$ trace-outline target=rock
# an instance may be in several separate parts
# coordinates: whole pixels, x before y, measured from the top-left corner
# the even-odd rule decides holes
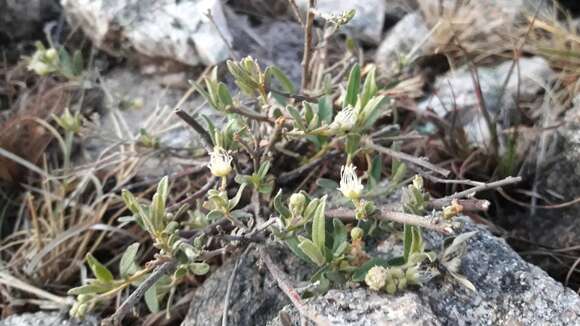
[[[519,59],[519,75],[514,69],[504,91],[502,89],[510,71],[512,64],[511,60],[494,67],[482,67],[478,69],[479,80],[483,97],[488,111],[493,118],[501,113],[500,124],[510,127],[514,125],[515,120],[519,118],[515,99],[519,97],[519,107],[525,107],[530,103],[533,107],[538,94],[544,91],[544,87],[557,77],[546,60],[540,57],[532,57]],[[434,96],[419,103],[418,107],[423,110],[431,109],[441,117],[450,117],[452,112],[456,109],[458,119],[463,127],[471,144],[483,147],[490,147],[490,134],[480,109],[472,75],[467,67],[455,70],[437,78],[434,87]]]
[[[466,255],[462,259],[460,272],[475,285],[477,292],[473,293],[457,284],[448,276],[436,278],[417,290],[411,290],[394,295],[378,294],[365,288],[329,291],[325,296],[304,300],[307,306],[331,320],[333,325],[536,325],[576,325],[580,323],[580,296],[548,276],[543,270],[526,262],[519,256],[502,240],[497,238],[481,227],[475,225],[466,218],[462,218],[466,226],[466,231],[475,230],[479,231],[469,242]],[[292,325],[299,325],[299,317],[293,306],[287,306],[282,310],[286,320],[290,319]],[[441,245],[442,237],[431,232],[424,232],[426,242],[431,246],[437,248]],[[269,325],[288,325],[279,315]],[[385,243],[379,248],[390,248],[402,245],[398,243]]]
[[[170,152],[181,152],[191,155],[191,149],[200,146],[199,136],[173,113],[173,108],[184,94],[185,90],[165,87],[164,83],[176,84],[175,76],[170,74],[169,78],[158,76],[148,76],[127,68],[116,68],[102,77],[102,88],[106,95],[100,95],[106,100],[93,116],[93,125],[83,133],[83,139],[79,142],[82,146],[82,154],[75,164],[91,163],[110,155],[116,155],[126,161],[141,159],[134,172],[140,178],[157,178],[181,171],[184,165],[191,165],[193,161],[173,155],[167,155],[162,151],[138,145],[141,129],[157,139],[161,148],[171,148]],[[182,108],[190,113],[204,103],[200,98],[194,96],[183,104]],[[207,106],[202,106],[200,113],[206,114],[217,123],[221,120]],[[130,144],[137,144],[134,148],[129,147]],[[120,144],[126,144],[122,149]],[[116,168],[115,164],[109,168]]]
[[[228,313],[228,324],[242,326],[264,325],[276,316],[279,310],[291,301],[282,293],[266,268],[260,268],[257,249],[253,249],[245,258],[238,268],[235,281],[231,290]],[[187,316],[181,326],[210,326],[221,325],[224,301],[228,282],[238,258],[232,257],[216,271],[197,289],[191,301],[191,305]],[[298,281],[302,281],[312,273],[311,269],[307,267],[285,249],[277,249],[271,248],[270,254],[274,262],[291,277]]]
[[[53,19],[57,19],[60,12],[57,0],[28,0],[24,1],[14,0],[0,0],[0,44],[5,43],[23,40],[32,40],[42,37],[44,24],[48,21]]]
[[[277,20],[266,20],[257,26],[253,26],[245,16],[240,16],[233,14],[228,16],[234,38],[233,46],[241,58],[249,55],[257,59],[262,66],[275,65],[283,71],[293,81],[295,85],[299,85],[301,76],[301,71],[300,67],[303,53],[303,30],[300,24],[294,22]]]
[[[397,296],[385,296],[360,288],[345,290],[330,290],[325,295],[308,301],[308,306],[314,308],[316,312],[325,317],[334,325],[370,326],[393,325],[442,325],[427,304],[423,303],[417,294],[410,292]],[[300,317],[292,306],[287,306],[279,312],[279,316],[270,322],[268,326],[301,326]],[[282,321],[290,319],[291,323],[289,324]]]
[[[407,15],[392,27],[384,39],[380,44],[375,55],[375,62],[382,71],[388,75],[395,73],[398,69],[403,58],[420,56],[424,53],[421,45],[429,31],[429,29],[420,13],[415,12]]]
[[[97,326],[100,324],[95,317],[87,317],[85,320],[81,321],[72,320],[68,319],[68,314],[55,312],[38,312],[34,313],[28,313],[17,315],[13,315],[0,321],[0,326]]]
[[[372,44],[378,44],[381,39],[386,9],[384,0],[368,0],[364,1],[350,0],[318,0],[316,6],[317,10],[323,14],[337,14],[354,9],[356,10],[356,14],[352,21],[344,27],[344,31],[350,34],[353,38]],[[305,11],[308,4],[308,0],[296,0],[297,5]]]
[[[416,0],[390,0],[385,2],[386,26],[389,28],[408,14],[412,13],[418,9],[418,4]]]
[[[219,0],[186,0],[182,1],[162,0],[157,1],[147,0],[137,2],[125,0],[120,1],[112,0],[61,0],[67,18],[73,26],[79,25],[96,46],[109,52],[113,53],[117,52],[119,47],[129,47],[138,53],[147,57],[169,59],[189,65],[196,65],[200,64],[213,65],[226,59],[229,54],[227,45],[220,34],[231,44],[232,38]],[[210,10],[218,30],[205,14]]]

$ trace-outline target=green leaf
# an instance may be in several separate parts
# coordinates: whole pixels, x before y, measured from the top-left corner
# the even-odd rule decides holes
[[[424,251],[424,247],[420,228],[416,226],[415,225],[412,229],[413,241],[412,243],[411,254],[416,253],[420,253]]]
[[[86,259],[89,266],[93,272],[93,273],[97,279],[103,282],[108,283],[113,282],[114,278],[111,272],[95,258],[91,254],[87,254]]]
[[[137,266],[135,263],[135,258],[139,248],[140,243],[134,243],[127,247],[127,248],[123,254],[120,261],[119,265],[119,269],[121,277],[126,278],[133,274],[137,271]]]
[[[105,285],[103,284],[95,284],[91,283],[86,285],[81,286],[70,289],[67,293],[69,295],[93,294],[103,293],[108,291],[112,289],[112,284]]]
[[[285,238],[285,242],[291,251],[298,257],[304,261],[308,263],[312,263],[311,259],[300,249],[299,245],[300,243],[297,237],[293,236],[286,239]]]
[[[146,304],[148,308],[151,313],[156,313],[160,311],[159,304],[157,290],[157,283],[159,282],[157,282],[152,286],[145,292],[144,297]]]
[[[291,106],[288,106],[286,107],[289,113],[292,117],[294,122],[300,130],[304,130],[306,129],[304,123],[300,114],[295,108]]]
[[[291,213],[289,209],[283,204],[282,199],[282,190],[280,189],[277,194],[274,198],[273,202],[274,206],[274,208],[278,213],[282,217],[286,219],[290,217]]]
[[[229,209],[231,210],[235,208],[238,204],[240,200],[244,190],[246,186],[246,184],[241,184],[236,194],[233,198],[229,200]]]
[[[377,92],[376,77],[375,78],[376,72],[376,70],[374,66],[368,73],[364,83],[362,92],[360,97],[359,98],[359,102],[361,103],[358,103],[361,108],[365,107],[368,102]]]
[[[396,258],[388,260],[380,258],[372,258],[357,269],[355,271],[351,279],[354,282],[361,282],[365,279],[366,275],[371,268],[375,266],[380,266],[384,267],[397,266],[403,265],[404,263],[401,258]]]
[[[330,97],[328,96],[324,96],[319,100],[318,105],[318,115],[321,122],[331,123],[333,119],[333,109]]]
[[[210,267],[207,263],[203,262],[199,263],[192,263],[190,266],[190,268],[193,274],[196,275],[204,275],[208,273],[210,269]]]
[[[319,248],[315,243],[308,239],[301,236],[298,237],[300,242],[298,246],[310,260],[310,261],[319,267],[325,265],[325,259],[322,253]]]
[[[274,66],[268,66],[265,71],[265,75],[266,75],[268,79],[270,75],[276,79],[280,84],[286,93],[290,94],[294,94],[295,92],[295,88],[293,84],[287,76],[278,68]]]
[[[346,141],[345,150],[348,155],[353,157],[360,147],[360,143],[361,135],[357,133],[351,133],[346,136]]]
[[[331,179],[323,178],[319,178],[317,182],[318,186],[323,189],[329,191],[336,191],[339,186],[337,182]]]
[[[333,218],[333,246],[332,250],[336,257],[336,255],[339,250],[340,252],[340,248],[343,244],[347,244],[347,240],[348,234],[345,226],[340,220],[335,218],[334,220]]]
[[[305,209],[303,214],[306,219],[310,220],[314,217],[313,215],[315,212],[320,202],[320,200],[316,198],[310,201]]]
[[[312,230],[312,239],[319,249],[321,253],[325,253],[325,215],[326,199],[325,195],[320,201],[320,203],[317,208],[313,219]]]
[[[72,61],[72,71],[75,76],[80,76],[83,70],[83,59],[81,51],[76,50],[74,53]]]
[[[349,76],[347,90],[343,104],[343,107],[351,106],[355,106],[360,85],[360,66],[356,63],[351,70]]]
[[[371,99],[363,109],[363,117],[364,121],[363,128],[369,128],[373,126],[376,121],[380,116],[380,108],[385,98],[384,96],[379,96]]]
[[[229,90],[225,84],[219,82],[218,87],[218,93],[219,99],[222,104],[224,110],[227,106],[231,106],[233,105],[233,101],[231,96]]]
[[[403,252],[403,256],[406,262],[407,261],[411,252],[412,243],[413,239],[413,234],[412,228],[413,226],[405,224],[404,227],[404,233],[403,246],[404,244]]]
[[[371,163],[371,167],[369,175],[370,177],[370,181],[373,186],[379,183],[381,179],[382,164],[382,160],[381,156],[377,154],[373,158]]]

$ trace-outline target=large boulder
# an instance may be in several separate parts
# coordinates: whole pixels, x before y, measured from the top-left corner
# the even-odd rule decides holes
[[[228,45],[224,41],[231,43],[232,39],[224,14],[221,2],[217,0],[186,0],[182,1],[162,0],[156,1],[150,0],[136,1],[120,0],[60,0],[67,17],[73,26],[80,26],[87,36],[93,41],[94,45],[111,53],[116,53],[121,50],[129,49],[147,57],[169,59],[189,65],[196,65],[200,64],[213,65],[226,59],[229,55]],[[207,11],[211,11],[212,20],[206,16]]]
[[[478,292],[473,293],[459,285],[449,276],[432,280],[417,290],[391,295],[374,293],[365,288],[329,291],[326,295],[306,300],[307,306],[331,321],[332,325],[524,325],[576,325],[580,323],[580,296],[548,276],[543,270],[526,262],[502,240],[497,238],[484,229],[465,219],[466,231],[477,229],[478,233],[469,241],[466,254],[463,258],[460,272],[473,283]],[[300,317],[293,306],[286,306],[280,315],[271,322],[272,326],[290,325],[300,325]],[[439,247],[442,240],[441,236],[425,231],[425,237],[430,246]],[[388,239],[378,248],[391,248],[401,245]]]

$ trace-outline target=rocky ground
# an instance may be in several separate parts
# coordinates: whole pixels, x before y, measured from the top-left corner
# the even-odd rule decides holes
[[[495,206],[486,216],[464,216],[465,231],[478,231],[470,241],[460,271],[478,290],[474,293],[458,285],[449,274],[440,276],[420,287],[395,295],[378,294],[362,287],[334,289],[323,295],[303,300],[306,306],[333,325],[580,325],[580,218],[580,96],[576,95],[579,86],[562,77],[562,63],[530,46],[522,47],[524,54],[514,65],[510,52],[527,33],[513,27],[513,39],[498,32],[504,23],[525,19],[535,13],[540,0],[496,1],[484,0],[466,9],[457,9],[455,0],[339,1],[318,0],[318,8],[323,14],[355,8],[358,14],[343,32],[358,43],[366,61],[377,64],[383,81],[404,79],[406,83],[391,93],[401,111],[417,117],[416,129],[432,137],[462,143],[444,154],[455,164],[457,178],[470,177],[483,180],[502,174],[503,160],[513,154],[521,159],[515,168],[510,164],[507,174],[520,175],[526,180],[519,191],[506,196],[486,194]],[[201,161],[195,150],[201,140],[170,113],[189,87],[188,80],[198,78],[205,67],[222,63],[228,58],[252,55],[265,64],[276,64],[298,85],[303,51],[303,31],[286,2],[232,1],[225,4],[219,0],[156,1],[63,0],[59,1],[0,1],[0,43],[7,59],[16,65],[20,54],[30,55],[32,41],[50,36],[54,42],[65,42],[65,30],[89,45],[97,83],[86,87],[86,97],[70,96],[69,106],[80,108],[96,127],[84,131],[72,163],[79,168],[108,156],[113,161],[94,175],[107,174],[129,159],[135,165],[113,189],[128,185],[131,180],[155,183],[161,176],[187,174]],[[183,325],[219,325],[222,321],[226,285],[236,267],[227,315],[230,325],[303,325],[301,316],[264,267],[257,253],[250,252],[242,257],[230,257],[192,291],[183,320],[171,322]],[[268,248],[277,263],[297,286],[303,284],[312,270],[282,247]],[[33,325],[77,325],[62,312],[13,315],[0,321],[0,326]],[[144,152],[118,145],[140,139],[143,130],[156,135],[164,150]],[[192,95],[179,105],[188,112],[204,112],[219,125],[221,121],[201,98]],[[578,4],[574,1],[560,1],[573,12],[569,22],[578,37],[580,28]],[[496,156],[497,170],[477,161],[475,153]],[[436,233],[426,233],[429,248],[439,248],[444,240]],[[436,20],[441,17],[466,19],[456,24],[467,24],[451,33],[452,25]],[[496,120],[499,137],[490,134],[486,113]],[[7,170],[0,173],[2,181],[24,178]],[[520,130],[518,146],[512,146],[508,136],[516,129]],[[465,51],[475,53],[473,61],[456,60]],[[389,238],[383,239],[377,248],[398,246]],[[97,325],[98,315],[78,325]],[[536,12],[549,15],[548,4]],[[296,1],[298,8],[305,8],[307,1]],[[440,194],[457,188],[436,188]],[[0,289],[11,286],[0,278]],[[6,316],[11,310],[0,306]],[[0,93],[7,94],[8,88],[0,88]],[[474,70],[478,86],[474,88]],[[482,98],[487,110],[482,112]]]

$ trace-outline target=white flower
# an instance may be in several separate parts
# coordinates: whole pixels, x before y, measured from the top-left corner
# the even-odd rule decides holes
[[[354,108],[349,106],[338,112],[330,126],[331,129],[337,129],[345,131],[351,130],[355,126],[357,119],[357,113]]]
[[[224,177],[228,175],[232,170],[231,164],[232,158],[223,148],[219,147],[215,147],[213,152],[209,153],[210,157],[210,161],[208,167],[213,175],[219,177]]]
[[[356,168],[353,164],[349,164],[342,167],[341,170],[341,176],[340,187],[337,189],[342,192],[344,196],[352,200],[359,199],[363,190],[363,186],[361,182],[356,173]]]

